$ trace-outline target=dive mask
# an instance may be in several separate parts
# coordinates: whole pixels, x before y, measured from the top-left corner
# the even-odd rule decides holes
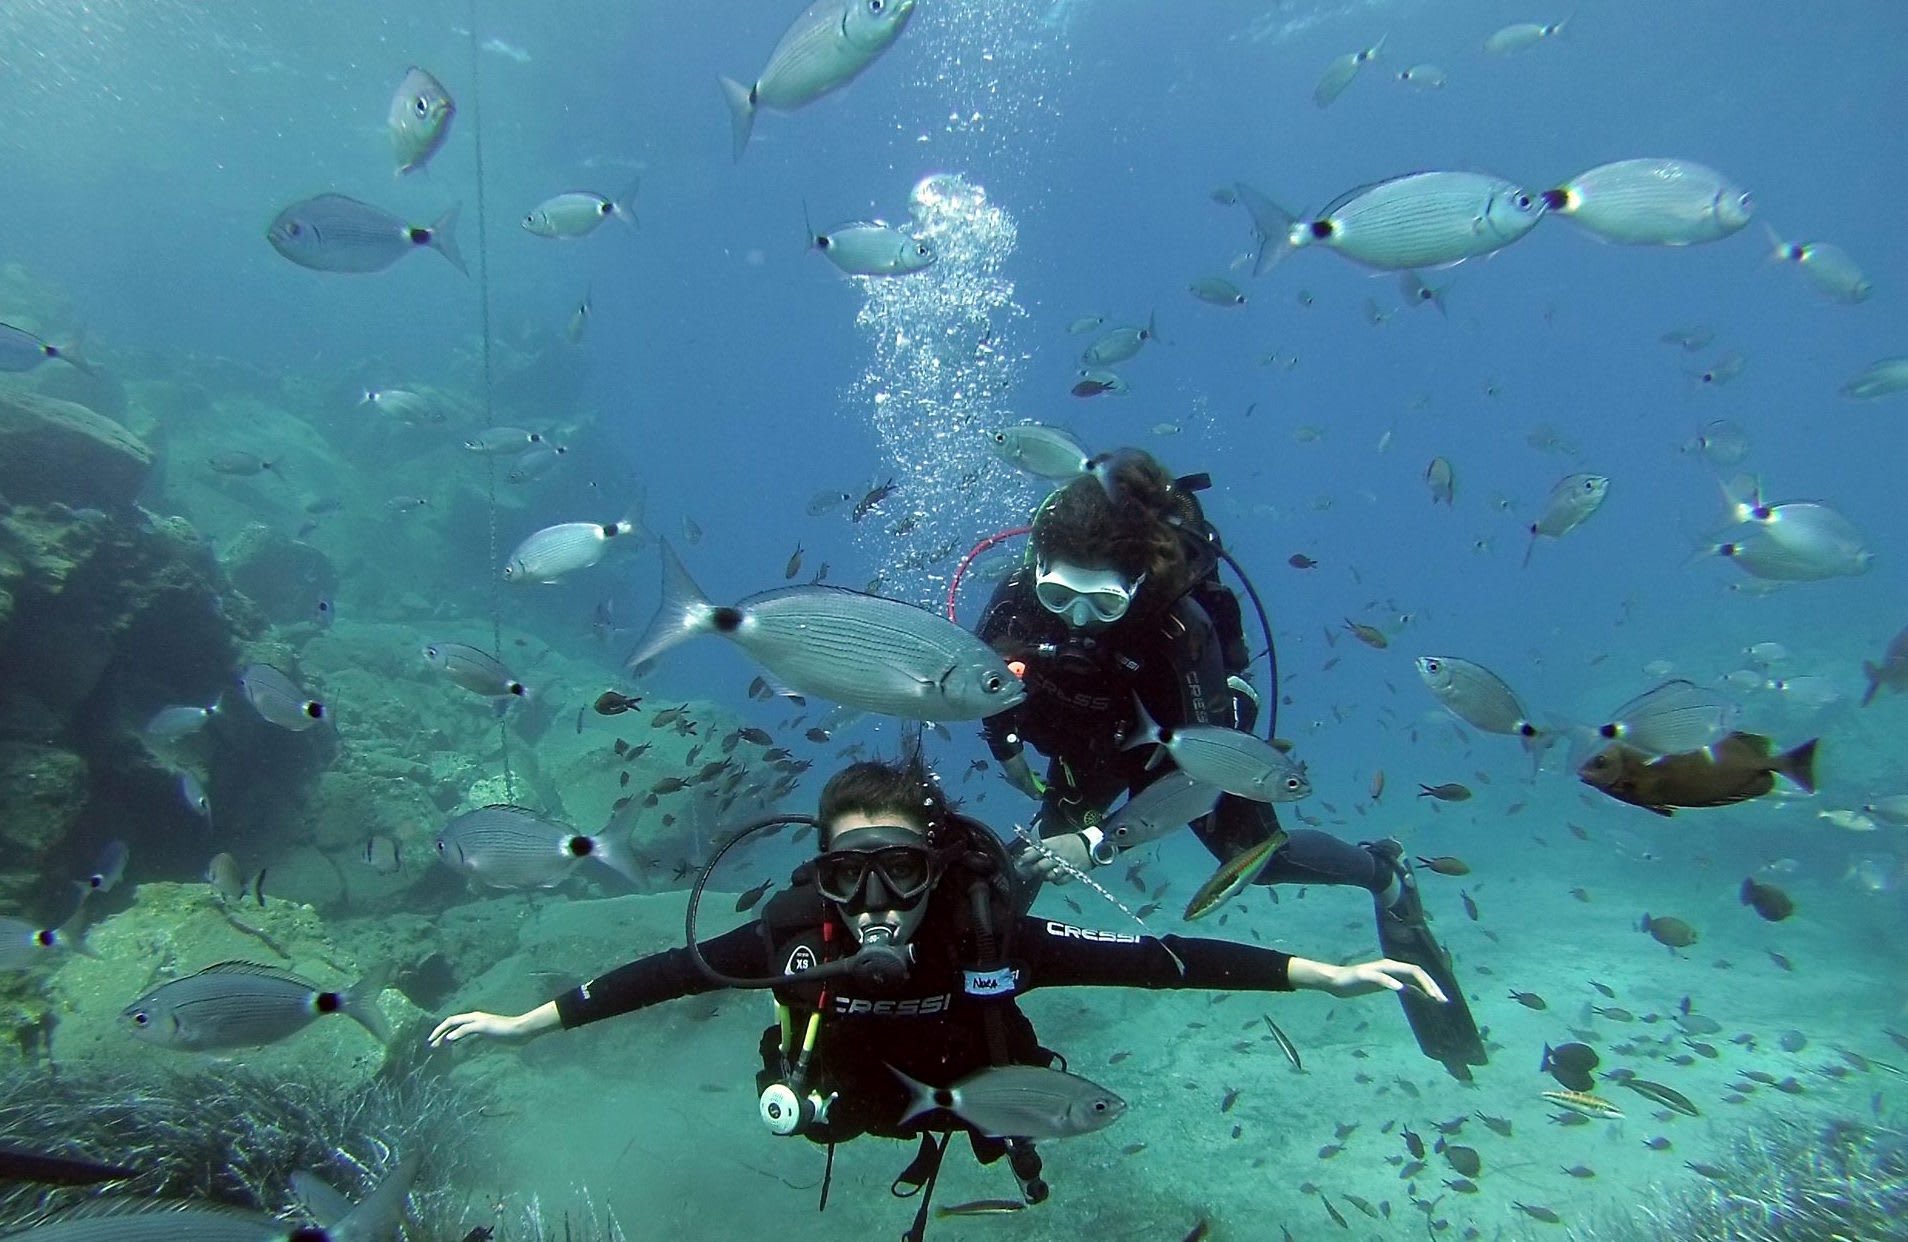
[[[935,855],[919,832],[897,825],[877,825],[844,831],[835,837],[829,849],[817,857],[813,868],[820,895],[839,905],[864,909],[908,907],[918,902],[934,884],[937,869]]]
[[[1077,628],[1093,622],[1110,625],[1125,616],[1146,575],[1130,582],[1114,569],[1095,570],[1060,562],[1042,562],[1036,569],[1035,594],[1042,606]]]

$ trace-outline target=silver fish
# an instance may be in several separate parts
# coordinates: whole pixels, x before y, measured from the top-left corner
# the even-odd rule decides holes
[[[1434,504],[1442,503],[1448,506],[1454,505],[1455,485],[1454,469],[1448,459],[1440,456],[1433,459],[1428,465],[1424,476]]]
[[[366,273],[382,271],[421,246],[434,249],[462,273],[469,274],[454,237],[460,206],[452,205],[429,226],[413,226],[383,210],[340,194],[327,193],[285,207],[268,227],[267,238],[279,253],[294,263],[313,270],[338,273]]]
[[[572,345],[580,345],[584,341],[593,312],[591,291],[587,289],[585,295],[573,312],[567,323],[565,332],[566,340]]]
[[[1698,324],[1687,328],[1670,330],[1660,335],[1659,340],[1663,344],[1676,346],[1687,352],[1695,352],[1707,348],[1715,339],[1715,330],[1707,325]]]
[[[392,1032],[376,1003],[390,972],[386,966],[375,969],[347,990],[325,990],[278,967],[228,960],[158,986],[125,1008],[119,1017],[128,1033],[140,1041],[179,1050],[200,1052],[265,1046],[291,1036],[322,1016],[339,1013],[358,1022],[381,1043],[388,1043]]]
[[[396,176],[422,168],[445,142],[456,111],[454,101],[444,86],[428,71],[412,65],[394,93],[387,117],[387,126],[397,162]]]
[[[276,462],[243,450],[227,450],[213,455],[207,459],[208,466],[216,473],[236,477],[249,477],[273,470]]]
[[[1499,676],[1475,662],[1448,656],[1420,656],[1415,661],[1415,667],[1422,681],[1438,701],[1455,716],[1483,731],[1521,737],[1527,750],[1537,753],[1546,741],[1547,732],[1532,722],[1517,695]]]
[[[299,732],[310,729],[326,716],[325,703],[312,698],[282,671],[268,664],[258,663],[247,666],[241,673],[238,680],[242,692],[260,716],[268,722],[290,731]]]
[[[1156,337],[1156,317],[1150,314],[1146,328],[1122,327],[1111,329],[1093,342],[1081,355],[1082,364],[1088,368],[1103,368],[1116,365],[1137,355],[1145,344]]]
[[[1737,727],[1742,713],[1738,705],[1722,694],[1684,679],[1670,679],[1619,706],[1595,731],[1597,745],[1614,741],[1649,755],[1681,754],[1698,750],[1724,738]]]
[[[1846,304],[1859,304],[1872,294],[1872,286],[1852,257],[1839,247],[1827,242],[1794,243],[1785,241],[1770,228],[1765,226],[1775,261],[1793,264],[1816,290],[1830,300]]]
[[[1068,333],[1072,335],[1081,335],[1096,330],[1104,323],[1105,316],[1093,315],[1078,318],[1072,321],[1067,328]]]
[[[1175,770],[1165,774],[1131,797],[1108,817],[1102,825],[1106,838],[1123,851],[1149,843],[1183,827],[1211,811],[1222,791],[1216,786],[1197,779],[1183,770]]]
[[[1536,23],[1528,22],[1511,24],[1496,31],[1484,41],[1483,50],[1492,55],[1508,55],[1528,49],[1547,39],[1556,38],[1563,35],[1569,19],[1552,23]]]
[[[804,512],[809,516],[821,516],[833,511],[854,498],[862,491],[852,492],[831,488],[814,493],[804,506]],[[700,530],[691,538],[688,528],[689,519],[685,517],[685,538],[692,544],[700,540]]]
[[[387,835],[374,835],[366,840],[361,856],[368,867],[382,875],[392,875],[402,870],[401,848],[399,842]]]
[[[1092,464],[1088,454],[1072,437],[1059,429],[1039,424],[1022,424],[986,432],[990,448],[1005,461],[1030,474],[1063,483],[1089,472]]]
[[[725,76],[718,79],[731,112],[733,157],[739,161],[749,142],[757,110],[764,107],[785,112],[799,108],[846,84],[873,63],[900,35],[915,8],[915,0],[816,0],[786,29],[754,83],[748,87]]]
[[[1445,302],[1445,295],[1450,287],[1449,283],[1442,287],[1429,286],[1415,271],[1407,271],[1401,274],[1399,283],[1402,296],[1412,305],[1434,304],[1442,315],[1448,316],[1448,309]]]
[[[0,372],[21,372],[30,371],[48,360],[59,359],[83,371],[91,372],[91,368],[81,355],[77,343],[60,346],[48,343],[32,333],[9,324],[0,323]]]
[[[518,456],[505,476],[506,483],[519,486],[541,479],[555,469],[569,450],[566,446],[545,443],[532,447]]]
[[[1856,399],[1871,399],[1908,390],[1908,355],[1885,358],[1871,364],[1843,385],[1840,390],[1842,395]]]
[[[142,731],[147,740],[163,744],[178,742],[201,731],[216,714],[216,708],[187,705],[168,705],[157,712],[148,720]]]
[[[483,455],[504,455],[523,452],[544,442],[544,437],[538,433],[515,427],[496,427],[487,429],[464,441],[464,447],[471,452]]]
[[[1247,295],[1230,281],[1219,277],[1207,276],[1195,279],[1189,283],[1188,290],[1196,299],[1211,305],[1226,307],[1242,306],[1247,303]]]
[[[446,675],[453,683],[478,695],[492,698],[531,697],[531,691],[499,660],[478,648],[466,644],[448,641],[427,643],[421,650],[425,662]]]
[[[638,522],[628,518],[609,524],[582,522],[564,523],[544,528],[525,538],[510,555],[502,570],[504,580],[519,583],[553,583],[566,575],[595,565],[601,560],[611,539],[639,530]]]
[[[1741,529],[1729,539],[1709,544],[1698,551],[1698,558],[1722,557],[1751,577],[1770,583],[1817,581],[1866,573],[1872,560],[1872,552],[1859,546],[1838,542],[1811,546],[1786,543],[1770,535],[1765,529],[1749,526]]]
[[[0,916],[0,971],[24,969],[50,962],[63,952],[75,952],[90,956],[94,955],[85,944],[81,931],[81,914],[76,914],[64,927],[57,929],[40,928],[18,918]]]
[[[1385,42],[1383,37],[1371,47],[1335,58],[1328,66],[1315,88],[1314,95],[1315,105],[1321,109],[1327,107],[1337,99],[1355,78],[1363,65],[1376,58]]]
[[[555,887],[567,878],[586,859],[594,859],[637,883],[637,870],[608,839],[578,834],[565,825],[544,818],[523,807],[498,804],[467,812],[449,821],[434,843],[439,856],[446,864],[489,888],[512,890]]]
[[[663,574],[662,601],[648,630],[626,663],[631,668],[701,634],[718,633],[739,646],[789,689],[802,694],[905,719],[948,721],[980,719],[1014,707],[1025,699],[1025,690],[993,649],[950,621],[913,605],[849,590],[810,585],[777,589],[751,596],[730,607],[716,607],[704,596],[666,540],[662,546]]]
[[[428,497],[402,495],[391,498],[385,502],[386,509],[392,513],[401,514],[413,512],[428,507],[430,502]]]
[[[1022,1065],[986,1067],[946,1087],[929,1086],[890,1066],[890,1070],[909,1089],[910,1099],[902,1124],[938,1108],[948,1111],[984,1135],[1000,1137],[1058,1138],[1094,1132],[1116,1122],[1128,1106],[1120,1096],[1083,1078],[1053,1069]]]
[[[1696,435],[1682,446],[1682,452],[1697,454],[1712,466],[1726,468],[1738,464],[1747,457],[1751,447],[1748,432],[1730,419],[1713,419],[1703,424]]]
[[[84,894],[111,892],[123,878],[130,859],[130,850],[125,841],[114,839],[103,848],[93,871],[85,878],[74,883]]]
[[[592,233],[607,219],[615,218],[632,227],[639,224],[632,205],[640,183],[634,183],[617,199],[611,199],[593,191],[574,191],[553,196],[532,209],[521,222],[523,228],[534,235],[555,239],[576,239]]]
[[[1400,71],[1396,76],[1397,80],[1421,90],[1441,90],[1447,83],[1447,76],[1440,67],[1430,64],[1422,64]]]
[[[1138,722],[1121,749],[1159,745],[1180,769],[1195,779],[1239,797],[1262,802],[1291,802],[1310,796],[1312,788],[1302,765],[1268,742],[1242,730],[1222,726],[1197,724],[1163,729],[1150,716],[1143,703],[1135,696],[1134,704]]]
[[[1597,511],[1607,495],[1609,480],[1606,476],[1580,472],[1566,476],[1554,485],[1547,499],[1544,511],[1529,527],[1531,538],[1524,560],[1526,567],[1539,537],[1560,538],[1579,526]]]
[[[935,261],[935,252],[928,242],[911,236],[907,231],[876,221],[856,221],[839,225],[825,232],[817,232],[809,225],[810,248],[819,251],[843,273],[856,276],[884,276],[905,275],[925,269]]]
[[[210,859],[203,876],[219,899],[226,902],[239,903],[249,894],[261,908],[266,904],[262,891],[267,871],[262,870],[248,877],[241,869],[235,857],[227,852],[219,852]]]
[[[1589,170],[1542,195],[1543,205],[1606,242],[1630,245],[1683,246],[1721,240],[1745,227],[1753,214],[1753,197],[1716,170],[1685,160],[1648,157],[1612,162]]]
[[[1261,243],[1254,267],[1255,274],[1262,274],[1299,247],[1324,245],[1355,261],[1384,271],[1443,267],[1494,252],[1524,237],[1545,213],[1542,199],[1514,183],[1482,173],[1434,171],[1410,174],[1346,192],[1310,221],[1296,218],[1250,187],[1239,185],[1239,195],[1253,217],[1255,234]]]
[[[207,821],[207,827],[211,825],[212,809],[208,795],[197,775],[189,769],[179,771],[178,787],[181,799],[189,810],[195,815]]]
[[[441,403],[422,394],[407,389],[392,388],[388,389],[365,389],[359,404],[372,404],[381,412],[389,414],[403,421],[415,424],[440,424],[446,421],[448,416]]]

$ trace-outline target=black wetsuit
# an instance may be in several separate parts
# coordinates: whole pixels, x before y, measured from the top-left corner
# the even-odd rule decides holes
[[[1257,720],[1257,703],[1227,683],[1249,666],[1236,596],[1215,586],[1182,596],[1168,612],[1145,609],[1143,589],[1132,612],[1112,625],[1075,629],[1038,603],[1034,570],[1024,565],[999,584],[975,633],[1008,659],[1024,662],[1027,697],[1020,705],[983,721],[983,732],[996,759],[1005,762],[1029,745],[1049,758],[1048,787],[1036,825],[1044,838],[1097,824],[1122,793],[1136,793],[1175,768],[1166,756],[1149,768],[1155,747],[1120,748],[1138,724],[1135,695],[1158,725],[1169,728],[1192,724],[1214,724],[1251,731]],[[1293,831],[1256,881],[1263,884],[1306,882],[1357,885],[1377,892],[1392,876],[1367,852],[1324,832]],[[1223,862],[1265,840],[1281,827],[1272,805],[1222,794],[1213,811],[1191,825],[1213,857]],[[1208,608],[1225,611],[1217,625]]]
[[[841,1140],[864,1132],[900,1138],[923,1131],[961,1128],[952,1116],[935,1109],[901,1127],[910,1094],[887,1066],[933,1086],[946,1086],[997,1061],[991,1054],[986,1008],[997,1008],[1009,1063],[1051,1064],[1013,998],[1039,987],[1084,986],[1289,991],[1289,955],[1276,950],[1209,939],[1141,936],[1092,930],[1022,915],[1009,928],[1005,955],[1015,977],[1011,996],[970,993],[964,970],[974,965],[973,940],[960,929],[960,892],[944,883],[913,939],[917,959],[907,980],[887,989],[870,990],[845,977],[807,986],[792,984],[774,990],[802,1021],[820,1005],[823,1011],[816,1048],[817,1086],[840,1093],[824,1126],[809,1133],[819,1141]],[[829,910],[812,887],[791,889],[773,899],[758,921],[701,943],[702,955],[718,971],[741,978],[783,974],[803,960],[825,961],[843,955],[846,932],[834,922],[832,940],[823,937]],[[679,947],[630,962],[555,999],[565,1029],[680,997],[717,990]],[[774,1026],[763,1036],[764,1057],[773,1059],[780,1039]]]

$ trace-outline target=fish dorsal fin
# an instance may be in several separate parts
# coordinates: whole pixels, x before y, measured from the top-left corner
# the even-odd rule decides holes
[[[242,960],[230,960],[209,965],[194,974],[199,975],[236,975],[265,977],[309,987],[316,987],[307,981],[279,967]],[[182,976],[187,979],[193,976]]]

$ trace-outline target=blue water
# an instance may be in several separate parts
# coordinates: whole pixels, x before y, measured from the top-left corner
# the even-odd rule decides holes
[[[1900,881],[1898,828],[1851,839],[1812,815],[1908,788],[1900,757],[1904,700],[1859,710],[1860,669],[1906,621],[1903,397],[1854,403],[1836,389],[1870,361],[1903,352],[1905,13],[1899,5],[1800,6],[1693,1],[1672,6],[1378,3],[1158,5],[1110,0],[926,0],[898,44],[847,90],[792,115],[764,114],[738,164],[714,76],[753,77],[797,5],[476,4],[476,34],[524,52],[473,51],[467,5],[9,1],[0,38],[0,256],[65,298],[64,320],[122,380],[228,359],[321,397],[306,416],[374,495],[415,491],[438,469],[475,470],[419,437],[376,448],[353,429],[359,388],[430,382],[482,403],[479,299],[487,294],[500,374],[495,422],[590,423],[573,462],[507,501],[494,535],[469,525],[327,549],[341,567],[340,615],[351,617],[356,573],[407,579],[479,635],[496,619],[611,673],[617,654],[589,646],[591,607],[614,598],[619,626],[639,627],[656,600],[654,550],[619,556],[563,587],[494,593],[499,552],[549,521],[614,519],[636,503],[648,529],[682,546],[685,516],[704,532],[684,557],[718,600],[776,585],[796,543],[836,581],[937,605],[961,550],[1024,519],[1041,492],[984,454],[978,429],[1030,419],[1068,426],[1093,448],[1140,443],[1177,471],[1213,473],[1208,509],[1268,600],[1285,672],[1282,732],[1300,743],[1320,799],[1349,809],[1383,768],[1395,809],[1414,784],[1495,774],[1497,792],[1464,812],[1466,853],[1525,873],[1554,865],[1526,839],[1586,815],[1678,869],[1644,883],[1597,855],[1554,879],[1726,904],[1739,875],[1782,856],[1798,860],[1803,905],[1877,938],[1846,984],[1868,1020],[1900,1022],[1899,897],[1838,879],[1857,854]],[[1742,649],[1765,640],[1793,653],[1777,675],[1827,677],[1838,701],[1802,707],[1765,688],[1743,693],[1747,726],[1789,741],[1824,734],[1823,793],[1804,806],[1684,813],[1669,831],[1642,811],[1582,802],[1568,772],[1541,777],[1524,820],[1497,818],[1528,774],[1507,740],[1460,749],[1408,664],[1420,652],[1484,661],[1542,710],[1587,720],[1654,683],[1654,660],[1705,684],[1751,666]],[[1212,189],[1242,179],[1293,209],[1316,209],[1352,186],[1427,167],[1495,172],[1538,191],[1605,160],[1648,155],[1708,163],[1754,193],[1756,221],[1726,241],[1678,250],[1605,246],[1558,218],[1495,256],[1426,277],[1449,290],[1449,316],[1401,303],[1396,284],[1320,249],[1299,252],[1262,279],[1227,268],[1251,244],[1244,210],[1211,202]],[[1681,447],[1707,419],[1742,425],[1768,498],[1828,500],[1860,529],[1875,558],[1867,574],[1751,595],[1732,566],[1689,559],[1723,524],[1715,472]],[[421,224],[461,202],[460,243],[481,283],[422,253],[370,278],[311,273],[274,254],[263,230],[285,203],[327,189],[368,199]],[[934,174],[957,175],[1003,214],[949,213],[946,262],[891,286],[861,286],[803,247],[803,204],[817,223],[908,215],[910,189]],[[393,184],[383,122],[391,89],[410,62],[435,72],[461,105],[448,145],[424,172]],[[645,687],[659,703],[693,696],[763,724],[781,719],[746,702],[747,663],[713,641],[673,653]],[[640,174],[639,228],[551,243],[517,225],[537,201],[569,188],[615,193]],[[1138,325],[1157,312],[1160,339],[1123,368],[1131,396],[1073,399],[1081,315]],[[1831,305],[1767,257],[1762,225],[1846,248],[1875,286],[1861,306]],[[1603,510],[1521,568],[1525,532],[1555,480],[1580,469],[1612,477]],[[1531,897],[1532,936],[1652,949],[1620,923],[1615,892],[1596,916]],[[818,489],[861,490],[893,476],[902,489],[875,520],[803,513]],[[248,517],[176,483],[150,507],[186,515],[216,544]],[[1384,52],[1328,110],[1310,99],[1325,64],[1385,35]],[[1479,48],[1504,23],[1572,16],[1568,36],[1501,59]],[[1186,282],[1223,273],[1249,293],[1239,310],[1196,303]],[[1420,476],[1433,455],[1455,464],[1457,505],[1433,508]],[[1707,389],[1689,376],[1729,349],[1747,361],[1732,384]],[[561,345],[564,322],[587,288],[596,314],[581,348]],[[981,812],[1005,824],[1031,810],[991,778]],[[1416,92],[1392,75],[1427,61],[1449,74],[1444,90]],[[937,755],[951,773],[984,752],[963,727]],[[1341,634],[1345,618],[1379,625],[1393,645],[1371,652]],[[1687,355],[1656,338],[1702,323],[1716,344]],[[1347,835],[1400,831],[1411,814],[1386,822],[1326,817]],[[480,269],[476,139],[481,120],[485,249]],[[1567,456],[1527,442],[1542,425],[1576,449]],[[289,530],[297,516],[264,502],[256,516]],[[986,583],[961,594],[969,622]],[[1366,299],[1395,314],[1369,326]]]

